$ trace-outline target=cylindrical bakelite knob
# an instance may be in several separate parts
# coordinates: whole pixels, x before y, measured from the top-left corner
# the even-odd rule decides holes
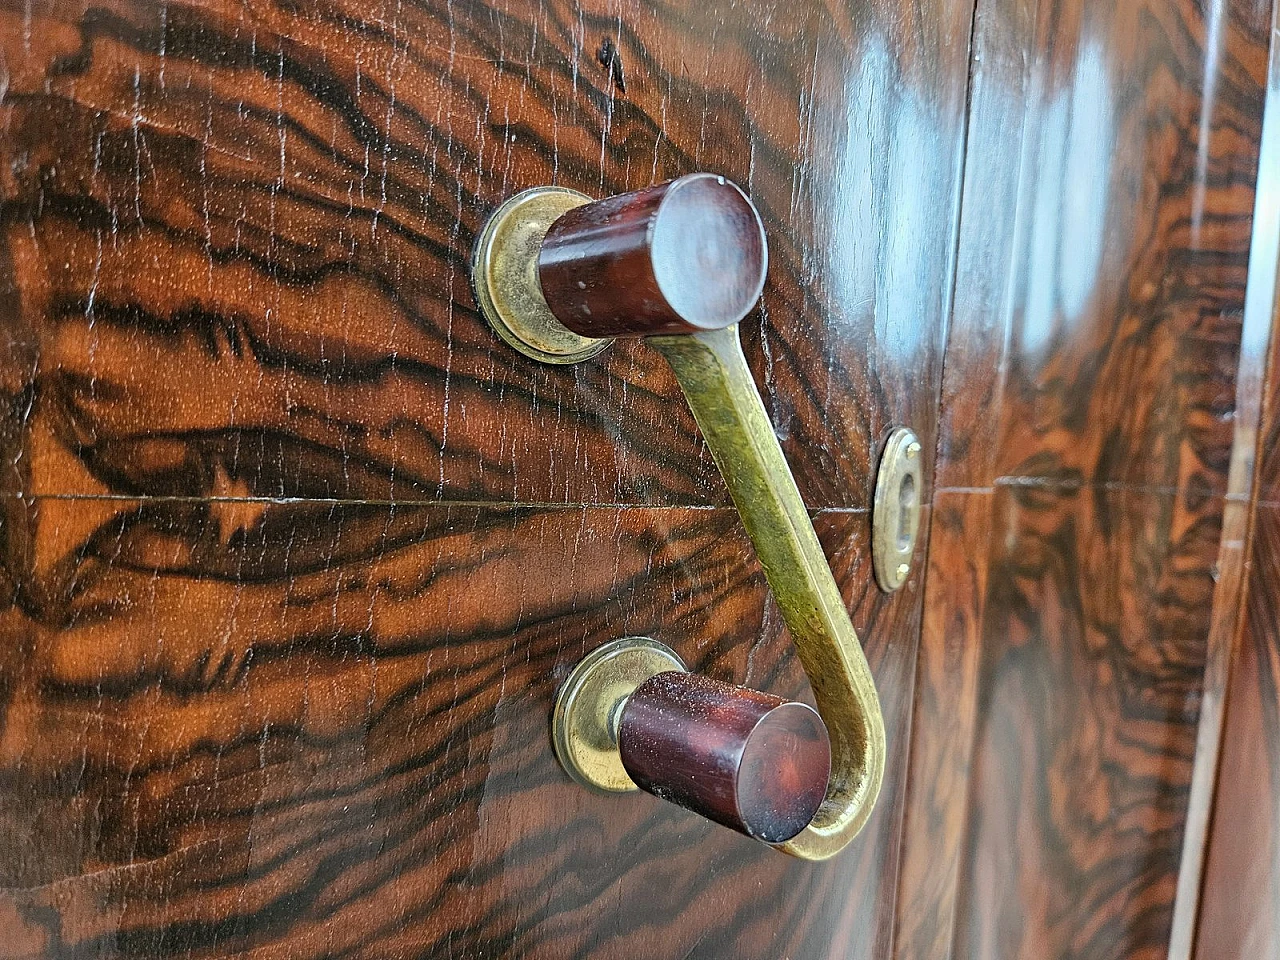
[[[582,336],[595,338],[693,333],[724,328],[740,321],[760,298],[767,269],[767,248],[762,221],[750,199],[732,182],[711,174],[692,174],[660,185],[576,207],[560,216],[547,232],[538,257],[538,272],[544,299],[562,325]]]
[[[754,838],[769,843],[781,843],[797,835],[810,823],[825,798],[831,767],[831,750],[827,729],[818,713],[807,705],[684,672],[666,672],[650,678],[628,697],[619,720],[618,740],[622,762],[629,776],[644,790]]]

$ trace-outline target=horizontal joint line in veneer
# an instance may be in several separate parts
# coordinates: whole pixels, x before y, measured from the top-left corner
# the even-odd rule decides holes
[[[719,511],[738,512],[732,505],[671,503],[585,502],[574,503],[554,502],[488,500],[384,500],[329,498],[215,497],[159,495],[23,493],[11,492],[0,496],[11,500],[48,501],[52,500],[97,502],[114,501],[125,503],[184,503],[195,504],[218,503],[254,503],[279,506],[319,505],[338,506],[473,508],[560,510],[660,510]],[[867,514],[871,508],[834,506],[810,507],[811,514]]]
[[[1104,491],[1159,496],[1195,495],[1227,500],[1232,495],[1222,490],[1198,486],[1188,486],[1184,487],[1159,485],[1133,484],[1120,481],[1090,482],[1065,481],[1047,477],[1006,477],[997,478],[995,487],[1019,487],[1052,490],[1091,491]]]

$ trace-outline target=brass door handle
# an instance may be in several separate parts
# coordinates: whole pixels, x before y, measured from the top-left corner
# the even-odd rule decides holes
[[[561,188],[534,188],[508,200],[486,224],[474,257],[473,280],[481,309],[500,336],[522,352],[546,362],[575,362],[593,355],[618,336],[643,337],[663,354],[680,384],[755,548],[807,675],[830,743],[830,775],[815,814],[799,803],[742,820],[771,761],[781,765],[786,756],[760,759],[761,727],[739,719],[751,692],[731,687],[707,693],[691,681],[673,681],[684,664],[653,641],[623,641],[588,656],[560,690],[555,719],[557,753],[575,778],[604,789],[624,789],[637,779],[645,788],[805,859],[822,860],[842,850],[867,822],[881,788],[886,749],[881,707],[863,650],[741,350],[737,326],[762,293],[768,253],[761,219],[741,189],[720,177],[696,173],[661,185],[596,202]],[[810,795],[822,769],[822,737],[793,710],[786,720],[801,731],[790,738],[794,794]],[[645,770],[634,771],[634,718],[647,710]],[[691,701],[701,691],[734,714],[732,721]],[[700,736],[698,716],[715,728],[714,749]],[[648,713],[667,717],[665,731]],[[792,826],[800,831],[788,839],[780,835]]]

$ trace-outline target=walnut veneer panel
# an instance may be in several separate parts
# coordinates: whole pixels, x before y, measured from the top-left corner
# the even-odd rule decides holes
[[[918,608],[913,587],[890,599],[870,586],[867,516],[858,512],[821,513],[817,525],[868,649],[886,709],[891,762],[879,812],[847,854],[820,866],[793,860],[649,796],[601,797],[571,783],[553,758],[547,727],[554,688],[584,652],[620,635],[661,636],[702,673],[786,695],[807,696],[807,686],[733,510],[409,506],[39,499],[7,501],[0,623],[0,920],[7,956],[463,956],[468,958],[626,956],[883,958],[889,946]]]
[[[913,740],[916,753],[907,809],[898,955],[906,960],[1002,957],[1163,958],[1168,950],[1208,640],[1215,618],[1235,615],[1213,604],[1231,449],[1271,23],[1270,3],[1169,0],[1114,4],[1045,0],[1030,4],[981,0],[976,12],[970,119],[952,327],[949,333],[938,452],[937,533],[930,560]],[[962,840],[950,803],[965,807]]]
[[[1196,512],[1174,498],[1124,492],[1003,485],[996,494],[985,612],[968,826],[953,957],[1160,958],[1167,950],[1192,766],[1219,535],[1220,506],[1209,501]]]
[[[738,180],[762,207],[773,253],[764,307],[748,321],[748,353],[767,390],[771,413],[810,505],[867,506],[875,450],[892,424],[913,422],[931,450],[953,259],[971,12],[964,4],[876,1],[846,11],[815,2],[731,4],[433,2],[384,6],[330,0],[272,3],[59,0],[34,6],[13,1],[0,6],[5,79],[0,135],[0,289],[17,331],[4,344],[8,488],[32,493],[677,504],[726,502],[713,466],[660,358],[639,343],[620,344],[600,361],[568,370],[534,365],[497,342],[475,311],[466,262],[485,216],[519,188],[554,182],[602,197],[703,168]]]

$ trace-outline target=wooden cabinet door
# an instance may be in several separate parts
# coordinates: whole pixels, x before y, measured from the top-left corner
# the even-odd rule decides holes
[[[4,4],[0,189],[3,193],[3,556],[0,682],[0,953],[28,957],[885,957],[890,949],[922,593],[919,575],[892,598],[874,588],[868,549],[872,477],[882,438],[904,422],[933,450],[960,194],[972,5],[957,3],[621,3],[56,1]],[[469,283],[470,249],[489,212],[517,190],[549,182],[604,196],[704,169],[741,183],[762,211],[772,252],[767,290],[743,328],[749,361],[872,662],[884,707],[891,759],[876,817],[854,846],[830,863],[803,864],[644,795],[603,798],[574,785],[555,762],[547,729],[555,687],[583,654],[621,635],[649,635],[674,647],[695,670],[783,695],[807,697],[807,687],[735,511],[668,370],[645,343],[622,341],[591,363],[557,369],[532,363],[497,340],[479,316]]]
[[[0,957],[633,958],[991,960],[1221,957],[1256,960],[1274,944],[1267,907],[1221,893],[1241,848],[1261,891],[1280,888],[1268,831],[1251,851],[1231,823],[1268,796],[1216,778],[1252,768],[1247,750],[1222,735],[1243,596],[1254,602],[1230,728],[1260,739],[1275,711],[1266,576],[1246,582],[1254,507],[1270,495],[1253,464],[1275,462],[1274,277],[1280,230],[1269,211],[1280,148],[1261,133],[1274,13],[1270,0],[684,1],[0,0]],[[470,252],[489,214],[523,188],[552,183],[604,198],[703,169],[733,179],[761,209],[772,255],[763,300],[742,326],[747,357],[871,663],[885,714],[889,759],[878,809],[861,837],[832,861],[804,864],[644,794],[604,797],[574,785],[556,762],[548,729],[555,689],[584,654],[628,634],[661,639],[699,673],[804,700],[810,692],[743,527],[669,370],[644,341],[620,340],[593,361],[561,368],[533,363],[496,339],[470,287]],[[870,506],[880,446],[897,424],[914,428],[926,452],[923,535],[907,586],[885,595],[872,579]]]

